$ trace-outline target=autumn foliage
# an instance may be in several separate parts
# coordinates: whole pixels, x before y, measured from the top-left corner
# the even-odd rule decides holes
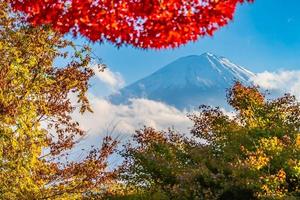
[[[72,113],[76,108],[82,112],[91,111],[86,95],[89,79],[94,73],[88,66],[91,59],[88,47],[77,48],[69,41],[62,39],[61,35],[54,32],[48,28],[32,27],[20,22],[20,15],[12,13],[8,5],[0,0],[0,127],[0,199],[8,200],[37,199],[81,199],[89,192],[96,192],[105,183],[109,182],[114,177],[114,172],[107,170],[108,163],[107,159],[112,153],[116,145],[116,141],[109,137],[105,138],[100,146],[84,152],[84,156],[80,158],[70,159],[70,154],[78,142],[86,134],[80,128],[78,123],[72,119]],[[68,57],[70,61],[66,65],[54,66],[55,59]],[[74,49],[64,53],[65,48]],[[70,95],[77,101],[71,101]]]
[[[237,3],[245,1],[232,0],[182,1],[177,0],[113,1],[46,0],[36,1],[0,0],[0,199],[10,200],[35,199],[116,199],[199,200],[227,200],[280,199],[295,200],[300,198],[300,104],[295,97],[287,94],[280,98],[268,100],[258,87],[244,85],[238,82],[228,91],[228,103],[234,110],[234,114],[230,115],[219,108],[201,106],[199,112],[189,116],[194,124],[189,135],[183,135],[174,130],[160,131],[146,127],[136,132],[132,139],[120,152],[124,162],[116,169],[109,169],[109,158],[115,152],[118,142],[110,137],[105,137],[99,147],[92,147],[87,151],[79,151],[85,156],[71,158],[72,151],[85,134],[78,123],[72,119],[72,114],[76,109],[81,113],[92,111],[87,96],[90,78],[95,74],[90,67],[91,55],[89,46],[78,47],[64,38],[62,33],[71,31],[75,34],[79,33],[95,41],[109,40],[117,45],[128,44],[143,48],[157,48],[174,47],[213,32],[231,20]],[[66,64],[54,65],[57,59],[65,60]]]
[[[118,189],[112,194],[108,193],[108,199],[149,199],[172,200],[231,200],[280,199],[295,200],[300,198],[300,103],[296,101],[294,96],[288,95],[272,100],[267,100],[257,87],[248,87],[237,82],[228,92],[228,101],[236,112],[236,116],[230,116],[225,112],[219,109],[201,105],[199,114],[193,114],[189,117],[194,123],[191,133],[194,137],[185,136],[173,130],[165,132],[156,130],[152,128],[145,128],[136,132],[133,145],[128,143],[123,153],[125,161],[122,175],[120,177],[123,184],[123,190]]]
[[[25,14],[27,20],[34,25],[51,25],[53,29],[61,33],[73,32],[74,35],[80,34],[88,38],[92,41],[97,41],[101,42],[106,40],[118,46],[122,44],[128,44],[142,48],[155,48],[157,49],[171,47],[173,48],[191,41],[195,41],[200,37],[207,35],[211,35],[219,28],[225,25],[232,19],[238,3],[242,3],[246,1],[251,2],[254,0],[100,0],[38,0],[34,1],[30,0],[8,0],[16,10],[21,11]]]

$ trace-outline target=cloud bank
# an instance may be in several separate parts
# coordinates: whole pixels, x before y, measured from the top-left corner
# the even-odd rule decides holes
[[[159,130],[169,128],[173,128],[184,133],[188,133],[193,124],[188,118],[186,111],[181,111],[169,105],[156,101],[145,99],[131,99],[129,104],[123,105],[115,105],[111,103],[103,97],[97,97],[89,93],[89,97],[94,113],[87,113],[83,115],[77,114],[74,115],[74,119],[78,121],[83,129],[87,131],[88,135],[94,136],[108,134],[112,132],[123,135],[131,135],[138,129],[144,126],[150,126]],[[267,71],[257,74],[252,80],[254,84],[259,85],[262,89],[270,91],[273,96],[278,96],[287,93],[295,94],[300,100],[300,71],[294,70],[296,71],[285,71],[271,72]],[[103,72],[97,72],[96,75],[100,80],[115,91],[124,85],[124,81],[122,77],[119,73],[114,73],[108,69]]]
[[[180,111],[173,107],[160,102],[144,99],[131,99],[129,105],[115,105],[104,99],[90,95],[90,100],[94,113],[87,113],[83,115],[75,114],[74,119],[78,121],[83,129],[88,132],[88,134],[96,135],[109,133],[110,131],[114,131],[114,133],[130,135],[134,133],[138,129],[144,126],[150,126],[159,130],[163,129],[172,128],[187,133],[189,128],[192,126],[192,122],[189,120],[185,111]]]
[[[94,69],[95,75],[95,76],[109,88],[113,91],[111,92],[115,92],[117,91],[125,85],[125,82],[122,76],[119,72],[113,72],[108,68],[104,69],[104,71],[100,71],[97,64],[96,65],[92,66],[93,71]]]
[[[254,84],[258,85],[263,89],[269,90],[271,93],[275,93],[275,95],[281,95],[285,93],[289,93],[296,96],[300,101],[300,70],[294,70],[292,71],[285,71],[271,72],[267,71],[260,73],[257,74],[257,76],[253,77],[252,82],[253,80]]]

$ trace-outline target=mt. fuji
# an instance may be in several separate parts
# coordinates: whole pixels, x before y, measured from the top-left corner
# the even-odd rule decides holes
[[[239,81],[245,84],[250,84],[251,80],[255,75],[255,74],[240,66],[233,63],[226,58],[214,55],[210,53],[205,53],[201,55],[193,55],[180,58],[169,64],[159,70],[148,76],[120,90],[119,93],[112,95],[109,98],[111,102],[115,104],[128,103],[131,98],[144,98],[163,102],[179,109],[191,109],[203,104],[214,106],[226,107],[226,90],[230,88],[235,81]]]

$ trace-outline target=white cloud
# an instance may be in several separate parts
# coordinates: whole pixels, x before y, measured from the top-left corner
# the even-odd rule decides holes
[[[135,130],[141,128],[145,125],[150,126],[159,130],[173,127],[181,132],[188,133],[188,129],[192,127],[192,122],[188,119],[186,111],[181,111],[173,107],[160,102],[146,99],[131,99],[129,105],[115,105],[106,100],[106,99],[89,94],[89,97],[94,113],[87,113],[83,115],[75,114],[75,120],[78,120],[84,130],[88,131],[88,135],[102,135],[114,128],[114,132],[128,135],[133,134]],[[258,74],[251,80],[265,90],[269,90],[271,94],[280,95],[284,93],[290,93],[296,95],[300,100],[300,70],[296,71],[284,71],[272,72],[266,71]],[[110,86],[115,91],[124,85],[124,81],[119,73],[115,73],[107,69],[103,72],[96,71],[96,76],[103,82]]]
[[[136,130],[145,126],[150,126],[159,130],[170,128],[174,128],[185,133],[189,133],[188,129],[192,126],[192,123],[187,116],[187,111],[181,111],[173,107],[160,102],[144,99],[131,99],[129,104],[123,105],[114,105],[104,98],[96,96],[89,92],[89,99],[94,113],[86,113],[82,115],[77,112],[74,113],[73,117],[87,133],[87,137],[96,138],[93,136],[102,136],[106,134],[110,134],[111,130],[115,134],[129,135],[133,134]],[[96,77],[110,88],[112,92],[116,92],[125,85],[125,83],[120,73],[116,72],[113,72],[107,68],[103,71],[99,70],[97,64],[92,67],[94,69]],[[74,95],[71,95],[72,103],[76,99]]]
[[[83,155],[81,149],[89,149],[91,145],[98,147],[102,142],[102,138],[107,135],[117,138],[121,143],[119,147],[127,142],[135,132],[135,131],[145,126],[149,126],[159,130],[165,130],[169,128],[173,128],[183,134],[189,134],[189,130],[193,125],[191,120],[188,119],[186,111],[181,111],[175,108],[160,102],[144,99],[132,99],[128,105],[115,105],[106,100],[106,99],[89,94],[89,99],[94,112],[92,113],[87,112],[82,115],[76,110],[73,114],[73,119],[79,122],[81,128],[87,132],[85,136],[70,153],[72,159],[77,160]],[[110,160],[110,166],[116,166],[122,162],[122,158],[115,153]],[[72,101],[73,101],[77,98],[71,97]]]
[[[129,105],[115,105],[104,99],[90,95],[90,100],[94,113],[87,113],[83,115],[75,114],[74,119],[79,121],[82,128],[88,132],[88,135],[103,135],[113,129],[115,133],[122,134],[133,134],[137,129],[141,128],[145,125],[150,126],[159,130],[171,127],[188,134],[188,129],[192,126],[192,122],[189,120],[185,111],[181,111],[171,106],[155,101],[144,99],[131,99]]]
[[[105,68],[104,71],[99,70],[98,65],[95,65],[91,67],[94,71],[96,76],[99,80],[105,84],[114,92],[121,88],[125,85],[125,82],[122,76],[119,72],[112,72],[109,68]]]
[[[299,100],[300,98],[300,71],[298,70],[299,71],[293,70],[295,71],[286,71],[270,72],[266,71],[261,73],[258,73],[257,76],[253,77],[253,83],[259,85],[262,89],[266,89],[271,91],[272,92],[278,92],[282,95],[284,93],[289,93],[295,95]]]

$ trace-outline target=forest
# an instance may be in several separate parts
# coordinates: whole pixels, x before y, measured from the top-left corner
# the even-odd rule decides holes
[[[82,160],[72,160],[69,154],[83,138],[86,133],[72,117],[72,113],[79,108],[80,113],[93,112],[87,93],[90,86],[90,80],[95,74],[90,64],[96,60],[89,45],[78,45],[66,37],[66,33],[84,37],[93,42],[110,42],[118,48],[122,45],[131,45],[137,48],[148,49],[174,48],[213,33],[231,21],[237,4],[245,2],[241,0],[205,1],[208,5],[202,4],[195,0],[191,1],[176,0],[162,1],[157,0],[133,1],[79,1],[41,0],[37,1],[21,0],[0,0],[0,169],[0,200],[71,199],[143,200],[147,199],[160,200],[229,200],[278,199],[295,200],[300,198],[300,105],[295,96],[287,94],[275,99],[266,99],[266,92],[255,85],[245,85],[237,80],[227,92],[227,103],[236,113],[232,116],[219,108],[199,104],[198,112],[187,115],[193,124],[188,136],[174,129],[158,130],[147,126],[132,133],[131,140],[125,143],[117,138],[107,135],[99,146],[83,152],[85,156]],[[110,167],[109,158],[119,155],[123,159],[119,166]],[[54,65],[57,59],[65,60],[65,65],[59,66]],[[99,72],[106,70],[104,66],[99,64]],[[71,96],[76,98],[76,102],[71,100]]]

